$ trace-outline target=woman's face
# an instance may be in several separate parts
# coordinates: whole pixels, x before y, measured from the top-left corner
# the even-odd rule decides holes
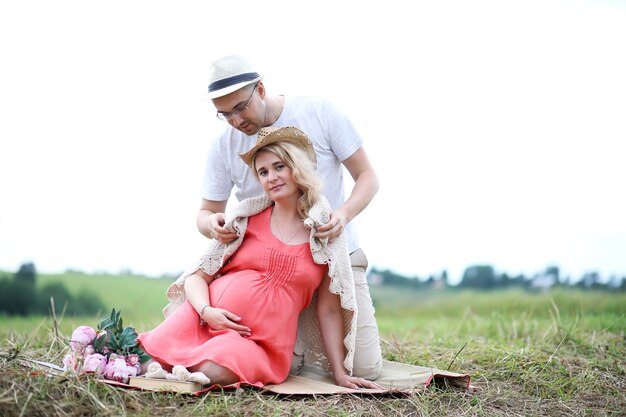
[[[293,178],[291,168],[286,165],[277,155],[270,151],[262,150],[257,153],[255,160],[255,169],[264,191],[272,201],[276,201],[287,198],[297,199],[301,195],[301,191],[298,187]]]

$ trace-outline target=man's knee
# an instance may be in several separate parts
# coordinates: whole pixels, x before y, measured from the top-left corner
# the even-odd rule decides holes
[[[375,380],[379,375],[382,368],[382,357],[378,355],[378,358],[373,358],[361,359],[355,358],[353,366],[353,375],[359,377],[364,378],[370,380]]]

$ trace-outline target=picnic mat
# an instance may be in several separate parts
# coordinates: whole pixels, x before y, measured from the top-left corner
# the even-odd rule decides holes
[[[350,389],[336,385],[331,377],[315,368],[305,366],[300,375],[290,375],[283,383],[267,385],[260,390],[283,395],[313,395],[357,393],[365,394],[409,393],[415,390],[424,389],[433,383],[466,389],[470,389],[470,375],[442,370],[436,368],[413,365],[384,360],[382,369],[376,382],[385,389]],[[54,364],[30,359],[20,360],[20,364],[33,368],[39,368],[50,374],[59,375],[63,373],[63,368]],[[153,389],[101,379],[101,382],[116,386],[153,391],[176,391],[168,388]],[[237,388],[239,383],[232,386],[220,387],[219,386],[197,387],[186,392],[197,395],[216,388],[220,389]]]
[[[466,389],[470,388],[470,375],[446,371],[430,367],[419,366],[384,360],[382,369],[376,382],[385,388],[384,390],[374,389],[351,389],[335,385],[333,379],[320,373],[314,368],[305,367],[300,375],[291,375],[282,384],[265,385],[264,390],[279,394],[304,395],[354,393],[370,393],[374,394],[392,391],[399,392],[407,392],[428,387],[433,382]]]

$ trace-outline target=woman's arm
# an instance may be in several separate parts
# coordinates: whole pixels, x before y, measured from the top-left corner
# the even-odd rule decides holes
[[[215,278],[198,269],[196,272],[185,279],[184,288],[187,299],[195,310],[197,311],[201,319],[205,321],[213,330],[220,330],[229,328],[237,331],[243,336],[250,336],[250,328],[236,323],[242,319],[238,316],[224,309],[211,307],[209,297],[208,285]]]
[[[317,313],[324,346],[333,374],[336,384],[342,386],[349,388],[356,389],[360,387],[382,389],[383,387],[371,381],[361,378],[350,376],[344,367],[343,362],[345,355],[345,348],[343,342],[344,337],[343,330],[344,326],[342,309],[340,303],[340,296],[329,292],[330,278],[327,273],[321,283],[318,289]]]

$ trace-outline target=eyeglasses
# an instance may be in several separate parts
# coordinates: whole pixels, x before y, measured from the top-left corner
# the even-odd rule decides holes
[[[235,116],[240,114],[245,111],[248,107],[258,83],[256,83],[253,88],[250,96],[245,103],[241,103],[237,106],[230,112],[223,112],[217,111],[216,117],[221,120],[225,121],[232,120]]]

